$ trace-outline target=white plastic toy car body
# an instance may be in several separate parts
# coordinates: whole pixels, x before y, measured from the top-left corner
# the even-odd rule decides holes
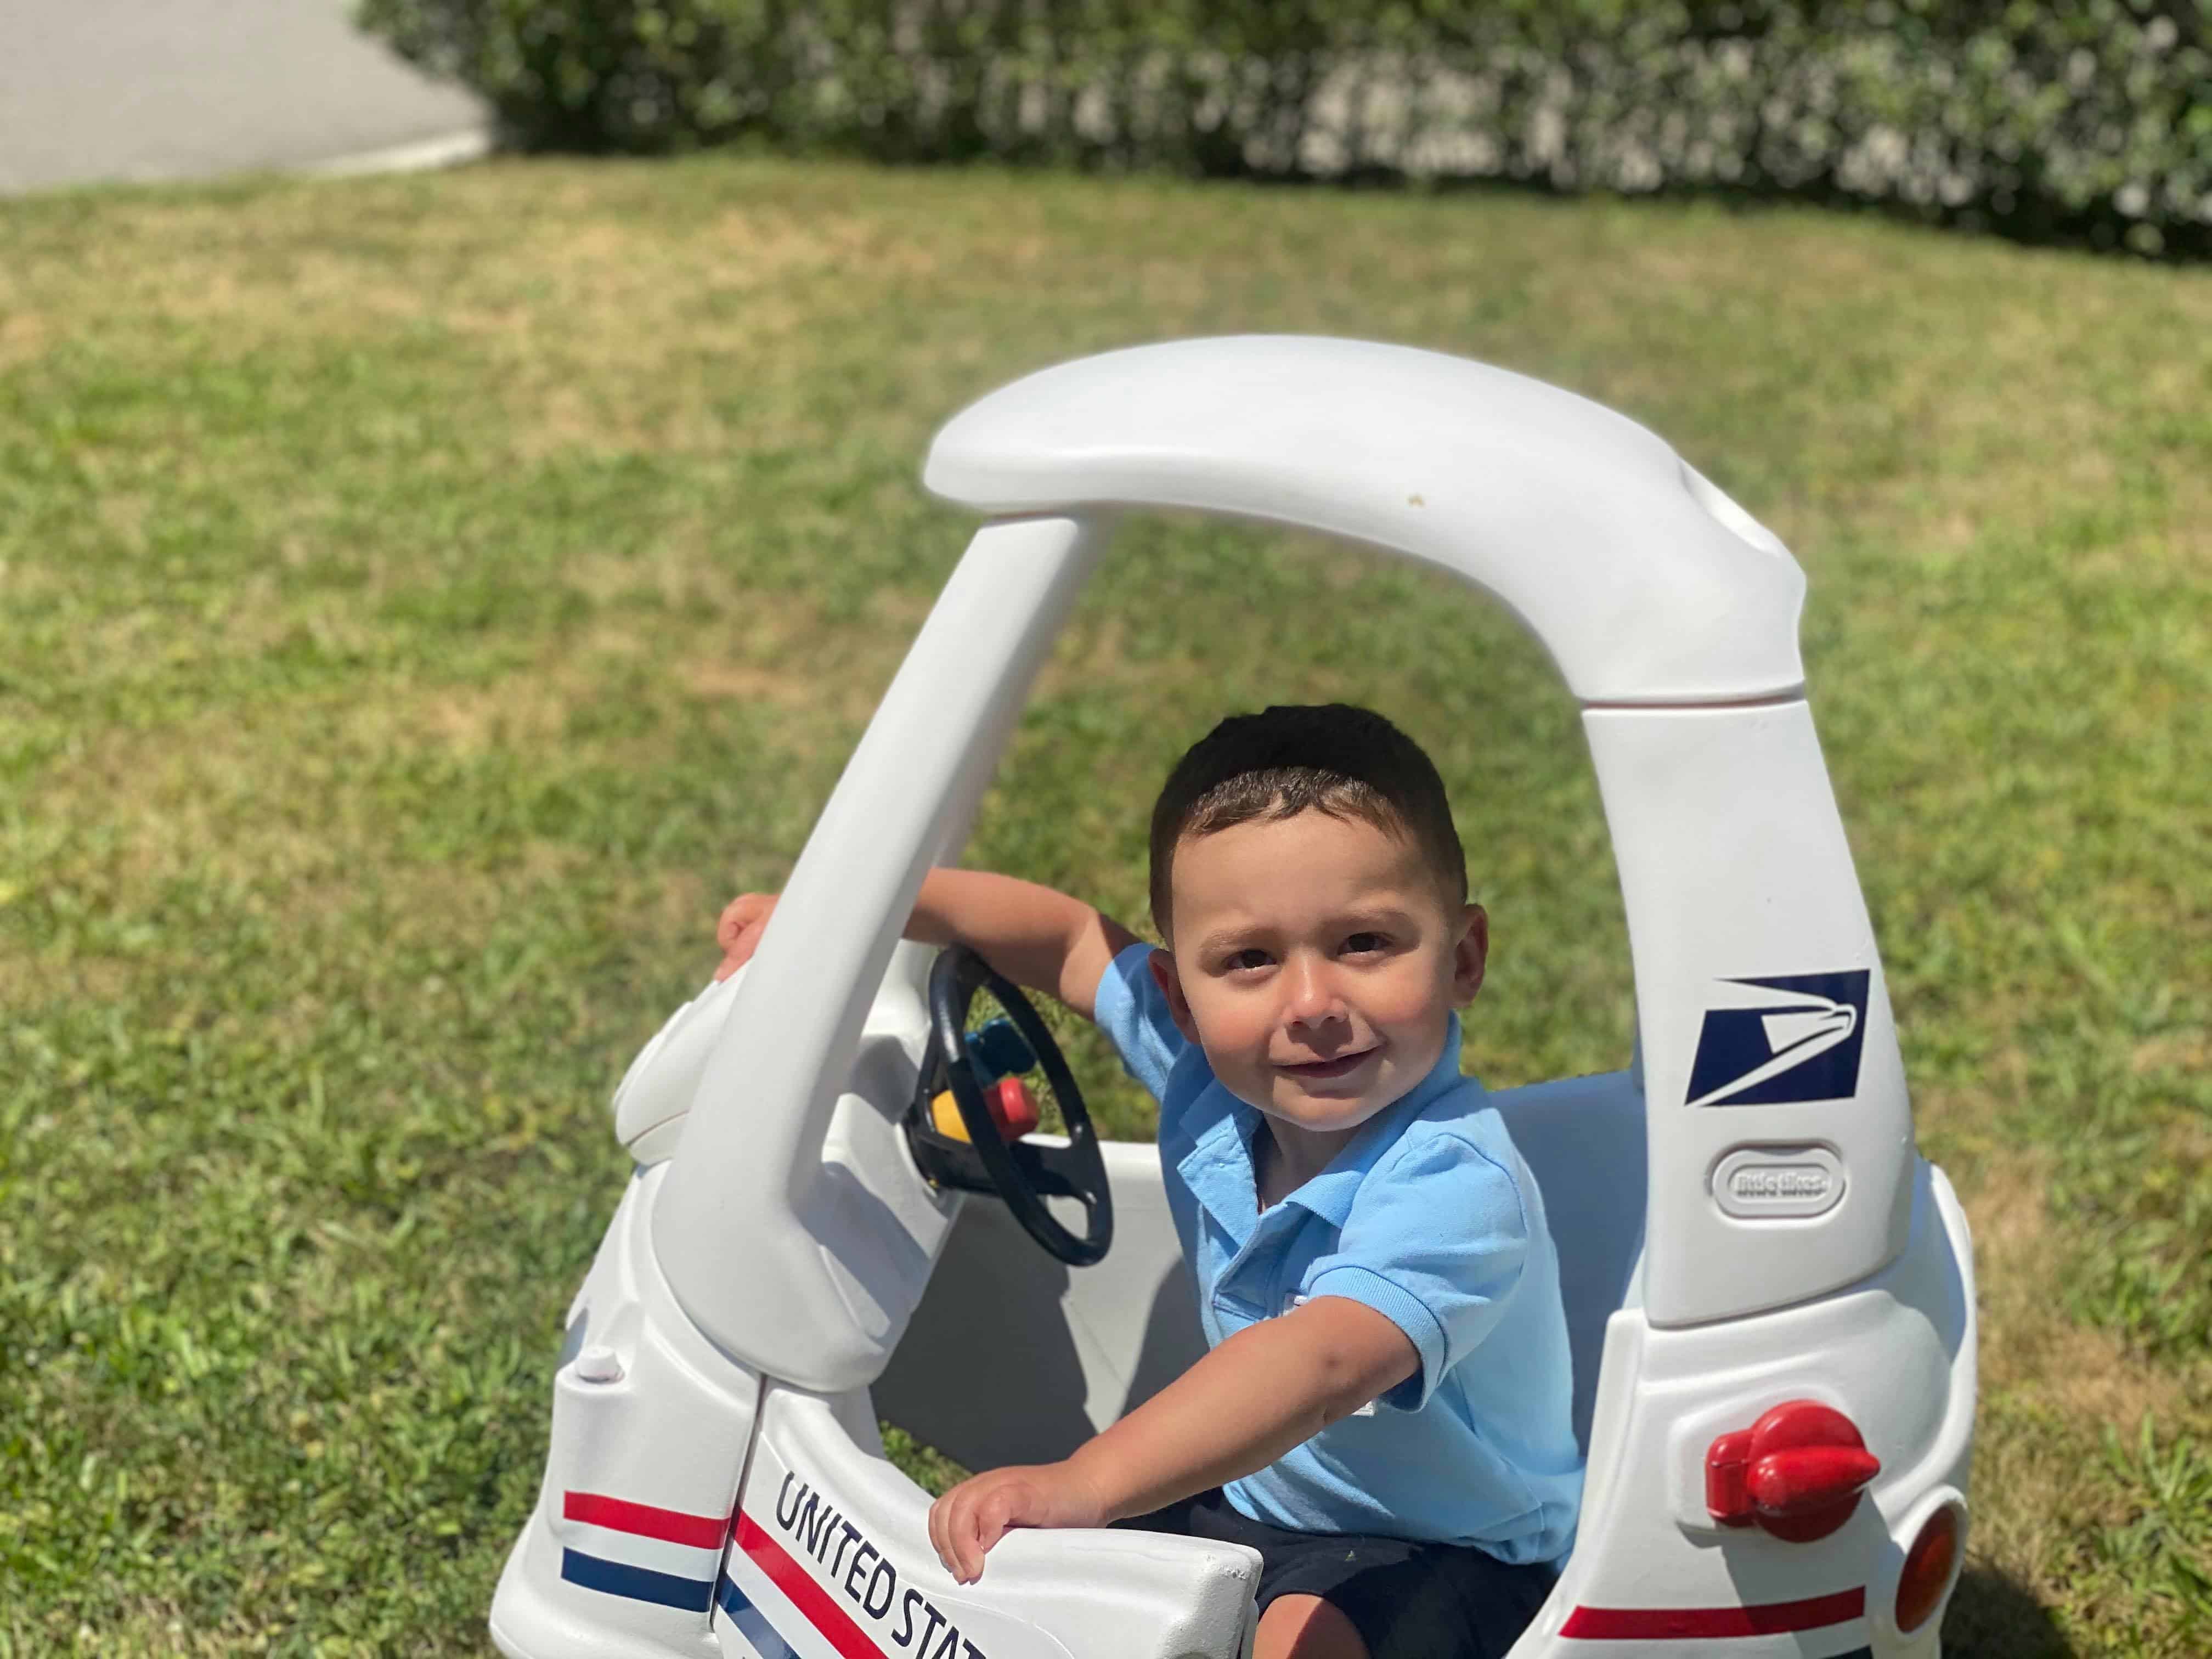
[[[499,1583],[491,1632],[518,1659],[1235,1659],[1250,1646],[1256,1557],[1237,1547],[1122,1531],[1019,1531],[1000,1543],[978,1584],[955,1586],[927,1541],[927,1496],[882,1455],[878,1412],[974,1467],[1060,1455],[1180,1372],[1200,1342],[1152,1146],[1097,1148],[1120,1239],[1101,1263],[1072,1271],[1031,1246],[1005,1206],[924,1176],[909,1127],[931,1045],[930,951],[897,938],[926,868],[956,859],[1028,683],[1121,509],[1191,508],[1320,532],[1431,562],[1495,595],[1537,635],[1581,703],[1626,903],[1640,1039],[1630,1069],[1494,1094],[1541,1187],[1561,1257],[1588,1475],[1577,1545],[1515,1657],[1932,1656],[1963,1550],[1977,1328],[1966,1224],[1942,1172],[1918,1157],[1881,966],[1804,696],[1796,630],[1804,579],[1782,544],[1645,429],[1590,402],[1521,376],[1434,353],[1333,339],[1240,337],[1127,349],[1044,370],[983,398],[941,431],[927,463],[927,487],[988,516],[915,642],[807,843],[752,963],[678,1012],[638,1057],[616,1097],[618,1133],[638,1167],[568,1318],[542,1493]],[[1032,1139],[1027,1169],[1070,1150]]]

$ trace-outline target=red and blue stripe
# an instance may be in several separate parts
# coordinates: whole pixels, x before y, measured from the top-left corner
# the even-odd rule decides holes
[[[593,1493],[568,1492],[563,1495],[562,1578],[587,1589],[703,1614],[712,1603],[726,1522],[720,1516],[696,1515]]]

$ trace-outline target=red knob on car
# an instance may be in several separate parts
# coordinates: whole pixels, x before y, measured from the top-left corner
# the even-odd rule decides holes
[[[1705,1460],[1708,1510],[1723,1526],[1759,1526],[1772,1535],[1790,1541],[1811,1541],[1828,1535],[1846,1523],[1863,1490],[1881,1470],[1856,1425],[1843,1413],[1812,1401],[1784,1401],[1764,1413],[1750,1428],[1721,1435],[1712,1443]]]

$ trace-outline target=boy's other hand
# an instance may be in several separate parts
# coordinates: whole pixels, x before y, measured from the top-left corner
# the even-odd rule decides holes
[[[1066,1462],[1047,1465],[1009,1467],[975,1476],[952,1489],[933,1504],[927,1517],[930,1538],[939,1557],[957,1583],[974,1583],[981,1575],[985,1553],[1009,1530],[1019,1527],[1053,1528],[1101,1527],[1109,1520],[1104,1502]]]
[[[716,930],[717,942],[724,952],[723,960],[713,975],[717,983],[726,979],[754,955],[768,920],[777,902],[776,895],[748,892],[735,898],[720,914]]]

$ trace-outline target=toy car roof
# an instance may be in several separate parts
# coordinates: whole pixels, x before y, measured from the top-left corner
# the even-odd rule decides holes
[[[1291,525],[1404,552],[1453,570],[1495,594],[1548,647],[1572,693],[1588,703],[1710,702],[1789,695],[1804,681],[1796,635],[1805,580],[1784,545],[1650,430],[1592,401],[1510,371],[1431,351],[1363,341],[1251,335],[1176,342],[1102,354],[1032,374],[981,398],[945,426],[929,453],[923,481],[935,494],[993,515],[1129,505],[1191,508]]]

